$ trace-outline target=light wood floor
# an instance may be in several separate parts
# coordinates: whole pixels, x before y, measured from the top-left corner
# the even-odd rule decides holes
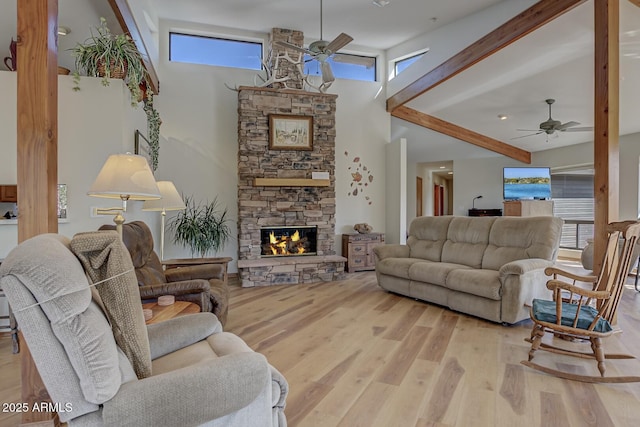
[[[506,426],[637,426],[640,422],[640,384],[614,385],[592,385],[562,380],[533,371],[518,363],[527,357],[528,344],[522,340],[529,335],[531,323],[527,321],[515,326],[505,327],[383,291],[376,283],[374,272],[352,274],[344,281],[307,285],[289,285],[259,288],[232,287],[231,305],[226,330],[238,334],[254,349],[262,353],[286,376],[291,388],[286,411],[290,426],[384,426]],[[640,295],[630,285],[624,294],[618,322],[624,332],[604,340],[605,350],[630,353],[640,358]],[[19,375],[19,357],[11,354],[10,338],[2,336],[0,340],[0,402],[20,402]],[[539,352],[534,359],[539,363],[596,374],[595,362]],[[607,362],[608,374],[640,375],[640,360],[615,360]],[[0,412],[0,426],[16,426],[20,419]]]

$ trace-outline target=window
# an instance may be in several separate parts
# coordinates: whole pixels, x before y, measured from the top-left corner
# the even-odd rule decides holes
[[[170,33],[170,40],[169,57],[170,61],[200,64],[231,67],[258,70],[262,70],[262,43],[202,36],[174,33]]]
[[[376,57],[371,57],[339,53],[334,55],[326,61],[330,63],[334,76],[337,78],[368,81],[376,81]],[[304,73],[310,75],[321,75],[321,68],[319,62],[311,59],[310,55],[304,55],[305,64],[304,69]]]
[[[423,52],[400,60],[399,60],[394,63],[394,67],[395,77],[407,68],[412,64],[424,56],[427,52]]]
[[[551,173],[552,198],[554,203],[554,216],[562,217],[565,221],[562,233],[560,246],[564,248],[581,249],[586,245],[586,240],[593,237],[594,205],[594,181],[593,170],[577,170],[559,173]]]

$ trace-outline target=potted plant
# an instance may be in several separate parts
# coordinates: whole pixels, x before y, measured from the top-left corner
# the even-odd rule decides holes
[[[184,211],[180,211],[169,223],[169,228],[174,234],[174,243],[190,248],[192,257],[197,252],[203,259],[209,251],[216,252],[224,248],[231,235],[231,230],[228,224],[230,220],[227,215],[229,213],[225,207],[222,211],[218,206],[218,202],[217,197],[211,202],[200,204],[196,203],[192,197],[183,197],[185,202],[186,208]]]
[[[79,90],[79,71],[83,70],[89,76],[102,77],[102,85],[109,86],[109,78],[119,78],[124,80],[131,93],[133,105],[137,104],[142,98],[141,86],[148,76],[143,63],[143,58],[129,34],[113,34],[109,29],[105,18],[100,17],[100,25],[95,32],[91,29],[91,36],[82,43],[78,43],[71,51],[75,59],[76,71],[74,72],[75,90]]]

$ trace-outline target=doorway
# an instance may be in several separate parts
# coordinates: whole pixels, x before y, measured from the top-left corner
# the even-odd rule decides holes
[[[440,216],[444,215],[444,185],[434,184],[434,209],[433,216]]]

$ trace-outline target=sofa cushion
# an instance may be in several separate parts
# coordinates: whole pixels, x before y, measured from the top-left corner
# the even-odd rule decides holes
[[[414,281],[425,282],[441,286],[446,286],[446,280],[449,273],[454,270],[459,269],[468,269],[471,267],[455,264],[442,262],[420,261],[422,262],[417,262],[411,265],[409,269],[409,278]]]
[[[496,217],[454,217],[450,223],[447,234],[447,239],[444,243],[442,250],[441,262],[446,262],[465,265],[475,268],[481,268],[483,256],[489,241],[489,234]]]
[[[442,247],[447,236],[447,231],[450,223],[453,218],[452,216],[439,216],[437,217],[419,217],[413,220],[411,224],[407,244],[410,249],[410,257],[425,259],[431,261],[440,261],[441,257]]]
[[[483,269],[458,269],[450,272],[447,278],[446,287],[450,289],[494,300],[500,300],[502,296],[501,290],[502,286],[499,277],[498,271]]]
[[[482,263],[482,268],[498,270],[505,264],[518,259],[538,258],[552,261],[556,259],[563,222],[561,218],[546,216],[544,217],[504,217],[496,219],[491,229],[489,237],[489,244],[485,252]]]
[[[385,274],[391,276],[409,279],[409,269],[414,263],[421,262],[421,259],[413,258],[387,258],[380,261],[376,264],[376,270],[378,273]]]

